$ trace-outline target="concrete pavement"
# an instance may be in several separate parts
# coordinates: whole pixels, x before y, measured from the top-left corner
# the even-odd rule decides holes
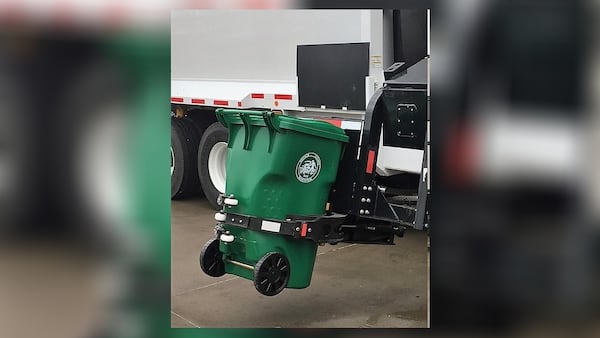
[[[214,237],[214,212],[203,197],[172,202],[172,252],[171,319],[172,327],[274,327],[291,328],[314,327],[358,328],[379,327],[427,327],[428,267],[427,237],[425,232],[408,231],[403,238],[396,238],[395,246],[347,244],[329,245],[319,247],[311,284],[307,289],[286,289],[275,297],[266,297],[256,291],[251,281],[232,275],[227,275],[217,278],[207,276],[200,269],[198,259],[200,251],[205,242]]]

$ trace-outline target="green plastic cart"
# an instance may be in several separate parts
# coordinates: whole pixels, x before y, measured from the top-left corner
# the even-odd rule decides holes
[[[339,161],[348,138],[343,130],[327,122],[277,115],[270,111],[256,111],[217,109],[216,114],[219,121],[229,129],[226,191],[221,201],[224,208],[214,216],[217,221],[217,238],[206,243],[200,255],[200,266],[206,274],[217,277],[227,273],[236,275],[253,281],[257,290],[264,295],[276,295],[285,288],[304,288],[310,285],[317,247],[317,242],[306,238],[312,228],[299,219],[313,219],[323,216],[331,185],[335,182]]]

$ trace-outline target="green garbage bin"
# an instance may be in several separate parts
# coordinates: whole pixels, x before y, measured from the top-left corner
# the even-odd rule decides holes
[[[275,295],[285,288],[306,288],[310,283],[318,243],[311,240],[294,238],[280,234],[281,222],[297,216],[316,216],[323,215],[331,186],[335,180],[344,145],[349,140],[343,130],[326,122],[280,115],[269,112],[216,109],[217,119],[229,129],[226,187],[224,212],[219,214],[222,218],[220,238],[208,242],[203,249],[200,260],[203,272],[213,276],[219,276],[225,273],[233,274],[252,280],[257,290],[266,295]],[[248,225],[250,218],[260,220],[260,228],[251,230]]]
[[[349,140],[343,130],[327,122],[311,119],[304,119],[264,112],[217,109],[217,119],[229,129],[228,155],[226,185],[226,195],[233,195],[238,204],[231,207],[228,211],[237,213],[282,220],[288,215],[321,215],[324,210],[330,187],[335,180],[343,146]]]

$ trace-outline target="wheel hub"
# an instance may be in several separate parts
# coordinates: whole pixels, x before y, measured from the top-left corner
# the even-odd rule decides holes
[[[277,253],[268,253],[256,264],[254,274],[254,283],[257,290],[264,295],[271,296],[275,295],[282,291],[287,285],[290,275],[290,271],[289,262],[284,255]]]
[[[280,279],[280,275],[281,275],[280,271],[274,267],[271,267],[268,272],[267,277],[269,281],[269,282],[273,283],[278,281]]]
[[[221,193],[225,193],[226,172],[227,152],[227,142],[218,142],[214,144],[209,153],[208,160],[208,173],[211,181],[214,187]]]
[[[174,152],[172,147],[170,148],[171,156],[171,162],[170,173],[172,177],[175,167],[175,157]]]
[[[217,277],[221,276],[225,274],[225,268],[224,263],[222,259],[222,254],[219,250],[219,239],[213,239],[206,243],[201,252],[200,257],[200,264],[202,271],[208,275],[213,277]]]

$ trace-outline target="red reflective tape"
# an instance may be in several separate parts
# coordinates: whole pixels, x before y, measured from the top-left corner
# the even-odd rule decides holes
[[[214,100],[214,104],[217,105],[221,105],[228,106],[228,101],[222,100]]]
[[[238,101],[237,105],[238,107],[242,107],[242,102],[240,101]]]
[[[53,18],[58,26],[70,26],[76,23],[75,19],[76,19],[75,15],[74,8],[68,4],[64,3],[57,3],[54,7]]]
[[[292,100],[292,95],[288,94],[275,94],[274,97],[275,99],[284,100]]]
[[[307,223],[303,223],[301,229],[301,237],[305,237],[307,232]]]
[[[177,102],[181,103],[185,101],[184,100],[183,97],[171,97],[171,102]]]
[[[192,98],[191,102],[193,103],[191,104],[205,104],[205,100],[203,99]]]
[[[264,99],[264,94],[260,93],[252,93],[251,96],[252,99]]]
[[[375,156],[375,152],[374,150],[370,150],[368,154],[367,164],[366,169],[366,173],[371,174],[373,171]]]
[[[464,187],[475,183],[480,173],[481,155],[482,142],[478,134],[474,130],[476,129],[472,125],[462,124],[450,127],[448,134],[443,141],[444,147],[443,152],[442,165],[445,181],[457,187]]]
[[[104,16],[110,25],[124,25],[128,19],[130,15],[130,11],[123,5],[119,4],[108,5],[110,6],[104,11]]]
[[[328,122],[338,127],[341,127],[342,121],[340,120],[335,120],[331,119],[333,120],[324,120],[322,121]]]

